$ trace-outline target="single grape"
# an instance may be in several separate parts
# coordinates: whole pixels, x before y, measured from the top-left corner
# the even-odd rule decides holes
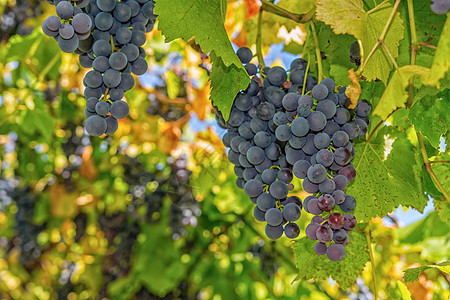
[[[289,140],[289,139],[292,135],[291,127],[290,127],[286,125],[282,125],[278,127],[277,128],[275,131],[275,135],[278,140],[284,142]]]
[[[245,47],[242,47],[237,50],[237,55],[240,60],[243,64],[249,63],[253,57],[253,53],[252,52],[249,48]]]
[[[319,133],[317,133],[314,137],[314,146],[318,149],[323,149],[325,150],[330,144],[330,137],[328,134],[321,132]]]
[[[102,116],[106,116],[109,112],[110,110],[110,106],[111,106],[108,102],[104,101],[98,101],[95,107],[95,111],[98,115]]]
[[[348,180],[345,176],[341,175],[336,175],[333,179],[334,183],[335,181],[336,189],[339,190],[344,190],[346,189],[348,184]]]
[[[326,98],[328,95],[329,91],[326,85],[322,84],[318,84],[312,88],[312,97],[318,100],[322,100]]]
[[[343,175],[347,178],[349,182],[354,180],[356,176],[356,171],[352,165],[351,164],[346,166],[345,166],[340,169],[339,169],[338,173],[339,175]]]
[[[347,232],[343,229],[338,229],[333,232],[333,241],[337,244],[341,244],[345,242],[348,237]]]
[[[128,115],[129,111],[129,107],[127,103],[123,101],[115,101],[111,106],[110,111],[112,116],[117,119],[122,119],[126,117]]]
[[[345,200],[343,203],[339,205],[342,211],[343,210],[345,212],[349,212],[353,211],[356,207],[356,201],[354,197],[350,195],[346,195]]]
[[[277,176],[279,178],[277,179],[286,183],[290,183],[292,181],[293,177],[293,175],[290,169],[288,168],[283,168],[279,170]]]
[[[329,246],[327,250],[327,256],[330,260],[334,261],[338,261],[343,259],[345,255],[345,248],[343,245],[339,244],[333,244]]]
[[[107,124],[104,118],[101,117],[96,115],[92,115],[94,116],[91,116],[87,119],[85,124],[85,128],[88,133],[89,134],[93,136],[100,136],[105,133],[105,132],[107,128]]]
[[[305,230],[305,233],[308,238],[312,240],[317,240],[317,231],[320,227],[320,224],[315,223],[313,222],[308,225]]]
[[[326,180],[319,184],[319,191],[324,194],[332,194],[335,190],[335,184],[333,180],[328,178]]]
[[[335,230],[337,229],[341,229],[344,225],[344,216],[343,216],[339,213],[331,213],[329,217],[328,218],[328,223],[330,227],[330,228]]]
[[[304,179],[307,177],[307,172],[310,166],[311,166],[310,162],[309,162],[305,160],[299,160],[294,164],[292,169],[294,174],[297,178]]]
[[[306,178],[303,181],[302,186],[304,190],[308,193],[317,193],[319,191],[318,184],[313,183]],[[308,209],[309,211],[309,208]]]
[[[344,217],[344,224],[343,228],[346,230],[351,231],[355,227],[357,222],[355,217],[351,214],[345,214]]]
[[[301,213],[301,208],[296,204],[292,203],[288,203],[288,204],[284,206],[282,213],[285,220],[293,222],[297,221],[300,217]]]
[[[276,207],[276,203],[275,200],[270,194],[266,193],[263,193],[257,197],[257,206],[261,211],[265,212],[269,210],[270,208],[274,208]]]
[[[325,78],[319,83],[325,85],[327,88],[330,94],[331,93],[334,91],[335,87],[335,83],[333,79],[329,78]]]
[[[318,206],[321,210],[326,211],[331,211],[335,206],[335,199],[329,194],[322,194],[318,199]]]
[[[314,249],[315,253],[319,255],[323,255],[326,254],[327,250],[327,248],[326,244],[319,242],[315,244]]]
[[[310,167],[307,172],[307,176],[310,182],[318,184],[324,181],[327,177],[327,172],[324,166],[320,164],[315,164]]]
[[[331,228],[322,225],[318,228],[316,234],[318,242],[327,243],[331,241],[333,237],[333,232]]]
[[[105,133],[108,135],[112,134],[116,132],[118,128],[118,122],[113,116],[110,116],[106,117],[107,128]]]
[[[293,134],[298,137],[302,137],[306,135],[309,131],[310,127],[308,120],[302,117],[297,117],[292,121],[290,129],[291,129],[292,133]]]
[[[275,240],[276,239],[280,238],[282,235],[284,230],[282,225],[275,226],[271,226],[267,224],[265,228],[265,232],[268,238]]]
[[[299,226],[295,223],[289,223],[284,226],[284,230],[285,236],[291,239],[297,238],[299,236],[300,230]]]
[[[73,27],[75,32],[79,34],[83,34],[90,33],[93,24],[91,19],[88,14],[82,13],[78,13],[80,14],[75,15],[71,23]]]
[[[275,208],[271,208],[267,210],[265,214],[265,219],[269,226],[276,226],[281,225],[281,224],[283,221],[283,215],[281,211],[279,209]]]
[[[74,10],[72,4],[68,1],[60,1],[56,6],[56,12],[58,16],[62,19],[68,19],[72,17],[74,12]]]
[[[253,180],[249,180],[244,186],[244,190],[247,195],[251,197],[258,197],[263,191],[263,187],[262,182],[256,179],[251,179]]]
[[[287,80],[287,76],[286,72],[282,67],[276,66],[270,69],[267,75],[267,78],[271,84],[276,86],[280,86]]]
[[[343,191],[338,189],[339,190],[335,190],[332,194],[332,196],[335,200],[336,204],[340,205],[341,204],[345,201],[345,196],[346,196],[344,192]]]
[[[256,220],[260,221],[261,222],[265,222],[265,212],[261,211],[257,206],[254,209],[253,214]]]
[[[271,195],[276,199],[284,199],[287,195],[289,191],[287,186],[286,183],[285,183],[281,181],[276,181],[272,183],[269,188],[270,195]]]
[[[120,72],[116,70],[112,69],[107,69],[109,70],[106,70],[103,76],[103,81],[106,87],[113,88],[118,87],[120,83],[122,78]],[[120,119],[122,118],[117,118]]]
[[[324,129],[327,124],[326,116],[321,112],[319,111],[313,111],[307,119],[309,124],[310,129],[313,131],[320,131]]]
[[[298,101],[299,97],[296,93],[287,93],[282,99],[282,104],[284,108],[288,111],[293,111],[297,110],[298,105]]]
[[[333,101],[326,99],[321,101],[317,104],[316,110],[321,112],[325,115],[326,119],[332,119],[335,114],[337,109],[335,104]]]

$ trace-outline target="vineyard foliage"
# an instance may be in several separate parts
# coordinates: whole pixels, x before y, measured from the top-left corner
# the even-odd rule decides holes
[[[83,128],[86,117],[83,78],[89,70],[81,67],[77,55],[61,52],[56,41],[42,32],[41,23],[55,12],[55,7],[44,1],[0,1],[0,209],[0,299],[300,299],[429,299],[448,299],[450,287],[450,153],[448,143],[450,139],[450,15],[432,12],[429,0],[279,0],[155,0],[156,23],[143,46],[149,68],[124,95],[130,109],[128,117],[120,119],[117,133],[91,138]],[[228,121],[236,95],[248,87],[251,79],[235,52],[240,47],[249,47],[255,54],[251,61],[259,67],[283,66],[286,70],[294,59],[301,57],[308,61],[307,73],[319,79],[333,78],[338,89],[347,85],[346,95],[355,106],[358,100],[368,100],[372,106],[367,135],[354,140],[355,155],[353,162],[357,175],[345,191],[358,201],[354,213],[358,223],[350,234],[345,259],[335,262],[314,253],[314,242],[305,236],[305,227],[310,223],[312,215],[303,210],[299,220],[300,236],[293,240],[283,237],[274,241],[267,238],[263,224],[253,217],[254,204],[236,184],[236,175],[222,140],[225,131],[217,126],[215,115],[219,113]],[[302,190],[302,180],[295,178],[290,193],[304,200],[309,194]],[[397,219],[409,207],[425,214],[419,220]],[[349,52],[352,47],[360,50],[356,58]]]

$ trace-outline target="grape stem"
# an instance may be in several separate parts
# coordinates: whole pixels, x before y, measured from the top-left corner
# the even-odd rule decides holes
[[[315,48],[318,65],[318,82],[322,82],[321,81],[323,78],[322,58],[321,55],[320,47],[316,30],[315,26],[314,21],[309,22],[311,26],[311,30],[313,34],[315,44]]]
[[[305,14],[299,14],[293,13],[274,4],[268,1],[264,0],[262,0],[261,3],[261,9],[279,16],[290,19],[298,23],[306,23],[312,20],[312,18],[314,14],[314,9]]]
[[[417,131],[416,133],[418,140],[420,149],[424,162],[425,167],[428,172],[432,178],[436,185],[447,201],[448,202],[450,203],[450,198],[448,194],[438,179],[431,167],[431,164],[429,160],[428,155],[426,151],[425,145],[423,141],[422,135],[421,133]]]
[[[308,52],[308,61],[305,73],[303,84],[302,91],[302,95],[306,94],[305,93],[307,78],[309,70],[310,64],[310,56]]]
[[[261,6],[258,16],[258,20],[257,35],[256,39],[257,55],[258,61],[261,67],[260,66],[260,70],[264,69],[265,67],[265,65],[262,52],[262,16],[263,10]]]
[[[396,1],[390,15],[384,28],[380,36],[368,55],[366,59],[364,59],[364,61],[361,67],[358,72],[361,75],[367,63],[371,57],[378,47],[378,46],[382,44],[392,21],[396,13],[401,0],[396,0]]]
[[[374,291],[374,296],[375,300],[378,300],[378,291],[376,279],[376,272],[375,267],[374,256],[372,248],[371,233],[370,227],[370,223],[369,223],[365,232],[366,237],[369,250],[370,259],[371,263],[373,285]]]

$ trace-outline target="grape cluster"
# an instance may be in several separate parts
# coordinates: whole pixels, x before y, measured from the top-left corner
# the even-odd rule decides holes
[[[250,247],[248,251],[255,257],[259,258],[261,262],[261,272],[266,275],[268,279],[272,278],[273,276],[278,270],[280,266],[279,262],[277,260],[277,253],[273,250],[268,249],[267,245],[264,240],[260,240],[255,244]]]
[[[450,10],[450,0],[432,0],[431,3],[431,8],[433,12],[440,15],[447,14]]]
[[[8,41],[11,36],[16,34],[21,35],[26,35],[30,34],[34,29],[28,25],[27,19],[32,18],[38,17],[42,13],[42,9],[41,2],[37,0],[17,0],[15,1],[6,1],[2,2],[1,8],[0,23],[0,41]]]
[[[238,187],[242,188],[255,204],[254,215],[257,220],[267,222],[265,233],[271,239],[279,239],[283,234],[290,239],[298,237],[300,230],[295,222],[300,218],[302,206],[306,212],[316,215],[306,230],[306,236],[319,241],[315,248],[318,255],[327,253],[330,260],[341,260],[345,254],[344,244],[348,243],[347,232],[352,230],[356,223],[354,216],[332,211],[337,204],[343,212],[351,212],[356,206],[355,198],[343,192],[351,180],[355,179],[356,172],[351,163],[355,153],[352,140],[366,135],[369,120],[368,116],[371,110],[371,104],[366,100],[359,101],[355,110],[349,110],[350,100],[345,94],[345,87],[335,94],[336,84],[331,78],[325,78],[319,84],[316,78],[306,75],[307,63],[303,58],[293,60],[288,73],[282,67],[274,67],[262,71],[266,74],[261,87],[258,83],[259,78],[253,77],[248,89],[238,94],[232,108],[229,119],[226,123],[219,111],[216,116],[219,125],[228,130],[223,139],[224,146],[231,148],[228,154],[229,159],[235,166]],[[294,176],[303,180],[303,190],[314,195],[305,198],[303,203],[297,196],[289,196],[289,191],[293,189],[292,180]],[[336,243],[326,247],[332,240]],[[330,214],[322,219],[321,214]],[[245,62],[242,58],[238,50],[238,56]]]
[[[124,119],[129,113],[129,105],[122,100],[125,92],[133,88],[136,79],[130,74],[141,75],[147,71],[148,65],[145,59],[146,53],[142,47],[146,41],[146,33],[153,29],[156,17],[153,13],[154,4],[153,0],[79,0],[75,1],[57,0],[46,0],[51,4],[55,5],[57,16],[51,16],[43,22],[42,29],[46,35],[54,37],[62,51],[69,53],[74,52],[80,55],[79,60],[83,68],[94,68],[86,74],[84,78],[86,105],[85,113],[86,117],[85,129],[90,135],[97,136],[113,134],[118,128],[118,119]]]
[[[36,225],[32,221],[34,216],[35,202],[35,196],[32,192],[30,187],[26,187],[24,188],[17,188],[13,191],[12,196],[16,203],[17,207],[17,212],[15,215],[15,230],[17,231],[19,240],[20,257],[19,261],[26,265],[30,264],[37,260],[43,252],[43,248],[37,241],[38,236],[42,231],[44,227]]]

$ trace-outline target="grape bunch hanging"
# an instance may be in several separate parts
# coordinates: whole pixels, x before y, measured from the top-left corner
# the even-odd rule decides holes
[[[130,74],[141,75],[146,72],[148,65],[145,59],[146,53],[142,47],[146,41],[146,33],[153,29],[156,17],[153,13],[154,4],[153,0],[79,0],[75,1],[55,0],[46,0],[51,4],[56,6],[57,16],[51,16],[43,22],[42,29],[46,35],[54,37],[62,51],[69,53],[74,52],[80,55],[79,60],[82,67],[94,69],[87,73],[84,79],[86,104],[85,114],[87,119],[85,125],[85,129],[90,135],[97,136],[113,134],[118,128],[118,119],[124,119],[129,114],[129,106],[123,99],[125,92],[133,88],[136,79]]]
[[[356,219],[351,213],[356,207],[356,199],[344,192],[347,186],[356,177],[356,172],[351,162],[355,154],[352,140],[365,136],[368,127],[371,104],[365,100],[359,101],[355,110],[349,109],[351,101],[345,94],[345,86],[335,93],[336,85],[332,79],[326,78],[319,83],[316,78],[307,74],[308,63],[300,57],[291,63],[289,72],[280,67],[265,68],[261,71],[265,76],[262,81],[254,75],[248,88],[237,95],[227,123],[219,111],[216,116],[219,125],[228,130],[223,139],[224,146],[231,148],[228,154],[229,159],[235,166],[234,170],[238,178],[236,182],[237,186],[242,188],[256,206],[254,210],[254,217],[259,221],[266,222],[265,233],[271,239],[277,239],[284,235],[291,239],[299,237],[300,229],[295,222],[300,218],[302,207],[306,212],[316,215],[306,229],[306,234],[310,239],[318,241],[314,251],[319,255],[327,254],[329,259],[335,261],[341,260],[345,255],[345,245],[349,242],[348,233],[356,226]],[[299,197],[288,194],[293,188],[291,182],[294,176],[303,180],[303,189],[312,195],[304,199],[303,204]],[[250,76],[256,74],[254,65],[249,62],[253,56],[249,48],[240,48],[237,53]]]

